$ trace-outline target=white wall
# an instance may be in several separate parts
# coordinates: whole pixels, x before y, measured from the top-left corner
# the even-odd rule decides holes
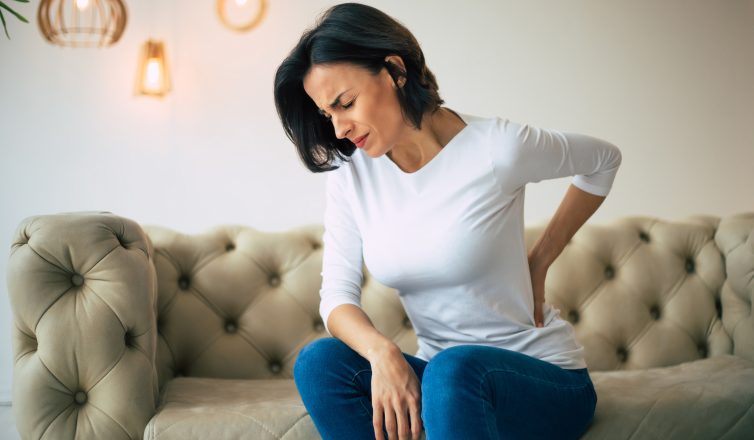
[[[12,379],[11,316],[5,277],[12,234],[26,216],[77,210],[108,210],[144,223],[164,224],[184,232],[197,232],[221,223],[242,223],[264,230],[279,230],[321,220],[324,206],[324,175],[307,172],[281,129],[273,106],[272,83],[276,67],[317,13],[336,2],[317,0],[270,0],[269,16],[258,29],[243,35],[223,29],[214,14],[214,1],[129,0],[129,21],[122,40],[107,50],[59,48],[45,43],[36,27],[36,4],[12,4],[32,22],[25,25],[6,13],[11,41],[0,34],[0,245],[0,375],[0,401],[10,401]],[[415,33],[440,84],[446,105],[461,112],[486,116],[497,115],[543,127],[584,133],[610,140],[621,148],[624,159],[611,193],[590,221],[597,222],[631,214],[673,218],[694,214],[726,215],[754,209],[754,131],[751,124],[754,117],[754,0],[705,1],[675,0],[474,1],[454,2],[385,0],[368,2],[403,22]],[[164,38],[174,81],[172,94],[162,101],[132,96],[138,49],[148,37]],[[545,221],[555,210],[571,178],[529,184],[526,203],[526,223]]]

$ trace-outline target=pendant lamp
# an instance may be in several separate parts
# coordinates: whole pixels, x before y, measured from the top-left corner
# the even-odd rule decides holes
[[[54,45],[76,47],[103,47],[112,45],[119,40],[124,30],[127,19],[127,14],[124,3],[120,0],[41,0],[38,9],[38,26],[45,39]]]
[[[150,39],[143,45],[137,73],[136,94],[162,97],[166,95],[171,88],[169,71],[164,49],[164,44],[160,41]]]
[[[267,4],[267,0],[216,0],[216,8],[218,16],[223,25],[232,30],[239,32],[246,32],[258,26],[266,14]],[[256,3],[256,11],[252,7]]]

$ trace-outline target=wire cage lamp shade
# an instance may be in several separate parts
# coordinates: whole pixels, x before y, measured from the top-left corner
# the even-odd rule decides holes
[[[127,21],[127,13],[123,0],[41,0],[37,11],[38,25],[41,32],[46,40],[55,45],[74,47],[105,47],[116,43],[122,35]]]

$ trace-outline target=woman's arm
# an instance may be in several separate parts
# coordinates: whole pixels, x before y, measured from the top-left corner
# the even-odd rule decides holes
[[[574,176],[564,199],[543,234],[528,254],[529,265],[534,297],[534,322],[538,327],[543,325],[544,282],[547,270],[574,234],[597,209],[610,191],[622,160],[621,149],[608,141],[589,135],[553,129],[546,129],[498,117],[492,133],[495,137],[491,151],[495,175],[505,193],[512,194],[527,183],[569,176]]]
[[[542,234],[528,253],[528,258],[531,275],[534,298],[534,308],[535,322],[538,328],[543,325],[544,282],[547,270],[558,256],[575,233],[597,209],[602,203],[606,197],[589,193],[571,184],[568,189],[564,198]]]

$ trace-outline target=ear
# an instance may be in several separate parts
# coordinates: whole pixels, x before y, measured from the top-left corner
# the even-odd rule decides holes
[[[385,58],[385,62],[391,63],[399,68],[399,71],[406,72],[406,68],[404,63],[402,59],[399,55],[390,55]],[[407,79],[405,74],[399,74],[397,80],[394,82],[395,86],[402,87],[405,83]]]

